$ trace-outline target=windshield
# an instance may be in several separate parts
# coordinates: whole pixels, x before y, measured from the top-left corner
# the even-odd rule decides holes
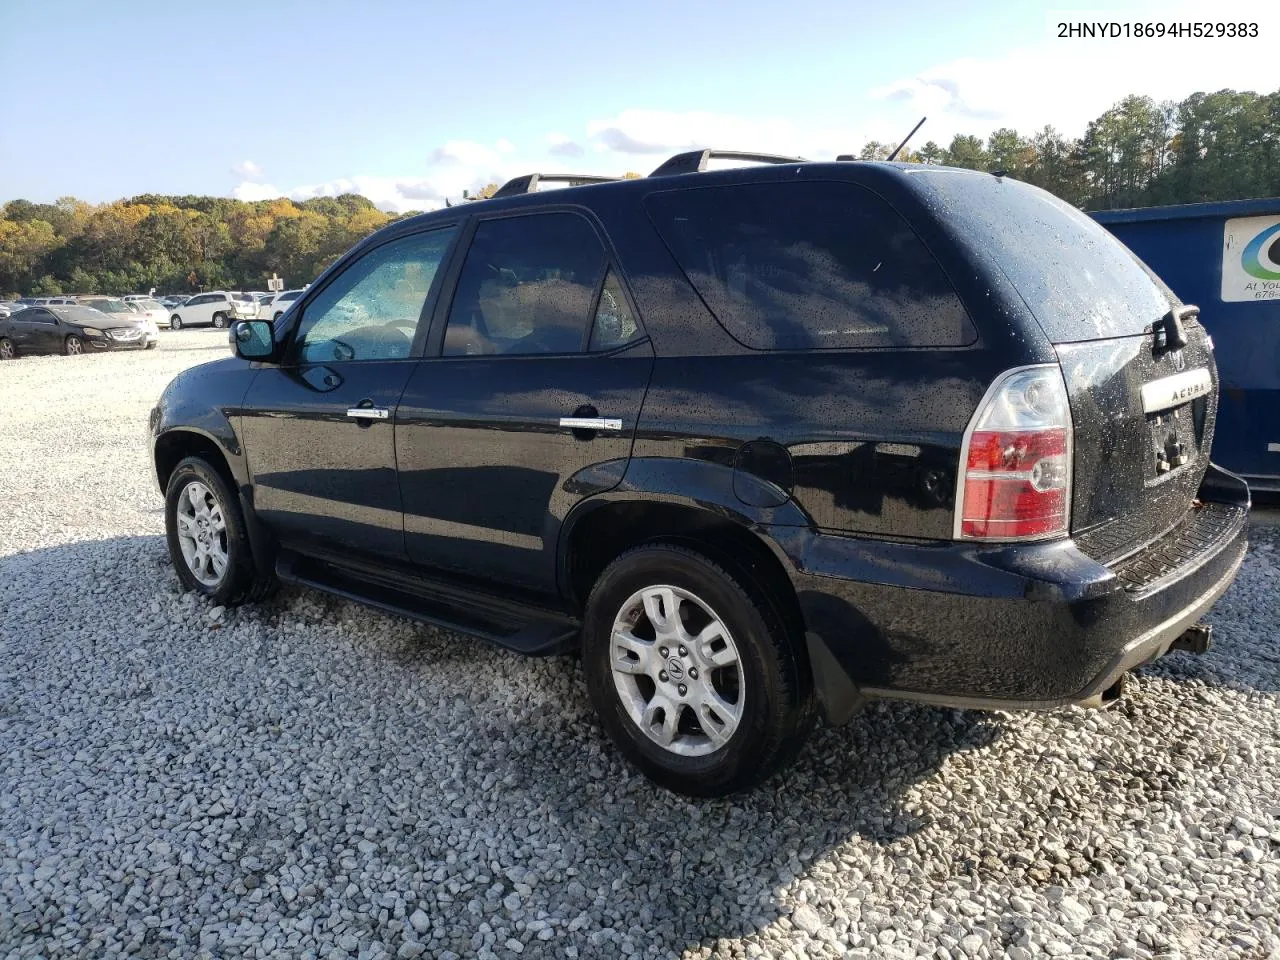
[[[1063,343],[1142,334],[1147,327],[1165,315],[1178,300],[1159,279],[1118,240],[1084,213],[1043,190],[993,175],[938,170],[913,174],[964,237],[991,253],[1052,342]]]
[[[104,298],[81,301],[83,306],[87,306],[105,313],[114,314],[119,314],[121,313],[130,314],[134,312],[124,301]]]
[[[144,310],[156,310],[163,309],[160,303],[153,299],[144,299],[132,301],[136,306]]]

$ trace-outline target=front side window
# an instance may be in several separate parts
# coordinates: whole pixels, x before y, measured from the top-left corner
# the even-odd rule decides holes
[[[722,325],[737,340],[750,348],[766,350],[842,349],[876,347],[945,347],[971,344],[977,336],[961,302],[939,264],[903,218],[879,196],[853,183],[816,181],[750,183],[666,192],[649,197],[648,208],[653,222],[693,286]]]
[[[583,348],[594,297],[606,257],[603,247],[592,226],[584,218],[570,213],[554,212],[480,222],[461,272],[448,319],[443,348],[444,356],[577,353]]]
[[[336,361],[401,359],[409,356],[428,295],[456,230],[451,227],[400,238],[371,250],[345,270],[306,305],[299,325],[296,354],[301,362],[327,363]]]

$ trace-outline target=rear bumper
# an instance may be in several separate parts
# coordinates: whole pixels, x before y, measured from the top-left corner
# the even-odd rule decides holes
[[[1072,540],[999,548],[952,544],[912,546],[798,531],[776,537],[795,565],[793,578],[806,624],[809,653],[819,694],[830,720],[842,723],[864,697],[892,697],[970,709],[1043,709],[1094,701],[1128,671],[1165,654],[1184,631],[1193,626],[1231,585],[1247,550],[1248,489],[1237,478],[1211,467],[1216,473],[1201,494],[1217,498],[1190,512],[1181,525],[1134,556],[1107,566],[1085,555]]]

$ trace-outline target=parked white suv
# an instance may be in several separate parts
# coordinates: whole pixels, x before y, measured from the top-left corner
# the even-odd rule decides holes
[[[192,326],[211,325],[218,328],[226,327],[233,321],[243,319],[255,319],[257,315],[257,303],[250,295],[233,292],[218,291],[195,295],[173,311],[170,318],[170,329],[177,330]]]
[[[282,291],[259,305],[258,319],[268,320],[273,322],[281,317],[284,312],[304,293],[304,289]]]

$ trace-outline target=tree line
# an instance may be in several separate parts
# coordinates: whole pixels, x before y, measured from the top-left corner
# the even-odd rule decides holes
[[[899,159],[1005,173],[1041,187],[1088,211],[1280,195],[1280,91],[1269,94],[1223,90],[1213,93],[1196,93],[1179,102],[1158,103],[1144,96],[1128,96],[1091,122],[1079,139],[1068,138],[1049,125],[1028,137],[1008,127],[997,130],[985,139],[970,135],[956,135],[945,148],[930,140],[915,151],[905,151]],[[886,158],[893,146],[873,141],[862,148],[861,159]]]
[[[308,282],[358,240],[397,218],[358,195],[315,198],[297,203],[287,199],[251,202],[216,197],[145,195],[95,206],[67,196],[49,205],[14,199],[0,208],[0,295],[43,295],[66,293],[194,292],[203,289],[263,289],[272,272],[294,287]],[[1129,95],[1090,123],[1081,138],[1068,138],[1049,125],[1029,136],[1005,127],[984,138],[957,134],[946,147],[930,141],[898,158],[996,172],[1040,186],[1076,205],[1091,210],[1280,195],[1280,95],[1224,90],[1194,94],[1177,104]],[[863,160],[887,157],[893,145],[872,140],[858,154]],[[497,187],[492,183],[468,199],[486,198]]]

